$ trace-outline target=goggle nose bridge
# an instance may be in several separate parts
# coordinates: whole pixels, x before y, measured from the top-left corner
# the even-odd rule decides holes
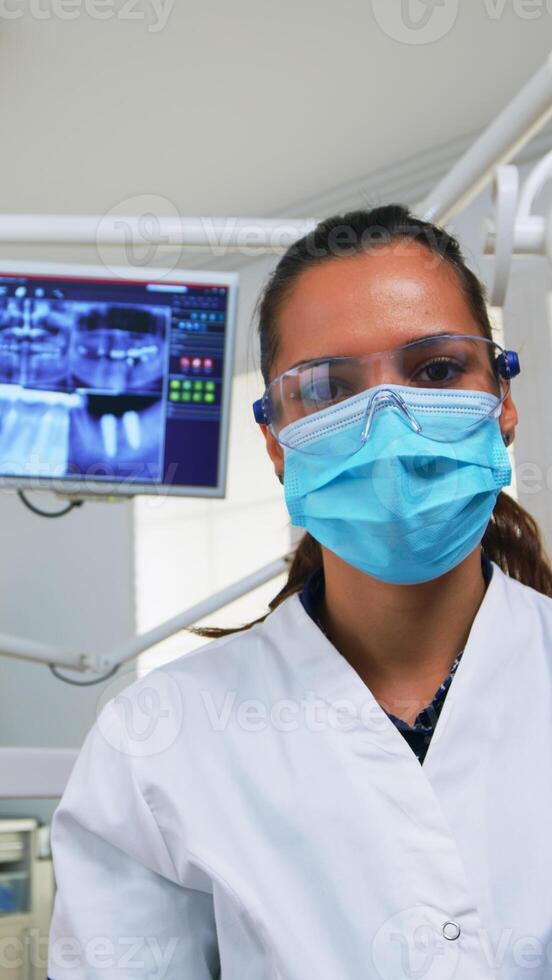
[[[387,404],[401,412],[406,418],[408,423],[415,432],[420,433],[422,428],[413,415],[403,397],[397,392],[388,388],[380,388],[371,398],[366,407],[363,427],[361,435],[361,443],[365,442],[369,436],[374,416],[378,407],[382,407]]]

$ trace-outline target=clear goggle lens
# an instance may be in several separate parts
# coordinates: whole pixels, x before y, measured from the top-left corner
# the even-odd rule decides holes
[[[339,439],[332,438],[331,450],[345,455],[358,450],[367,438],[371,426],[377,424],[377,413],[384,408],[397,410],[406,425],[428,438],[441,441],[450,439],[450,392],[457,391],[462,408],[455,429],[459,437],[468,429],[500,413],[500,407],[509,390],[503,348],[484,337],[455,334],[426,338],[388,351],[369,355],[334,357],[309,361],[282,374],[271,382],[263,399],[263,405],[269,419],[269,429],[281,445],[313,454],[329,452],[328,436],[318,437],[320,412],[324,412],[333,434],[340,432]]]

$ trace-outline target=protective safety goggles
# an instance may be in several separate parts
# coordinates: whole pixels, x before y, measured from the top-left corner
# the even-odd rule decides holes
[[[479,424],[489,417],[497,417],[510,388],[510,379],[520,373],[518,355],[479,335],[453,334],[449,333],[429,336],[385,351],[366,355],[319,358],[303,362],[273,379],[260,399],[253,403],[255,421],[266,425],[281,445],[314,453],[327,451],[327,442],[308,437],[318,425],[317,413],[324,412],[325,432],[347,428],[348,440],[341,443],[343,453],[356,451],[367,438],[375,415],[383,407],[395,408],[411,428],[430,439],[444,441],[451,437],[445,418],[455,391],[461,420],[460,431]]]

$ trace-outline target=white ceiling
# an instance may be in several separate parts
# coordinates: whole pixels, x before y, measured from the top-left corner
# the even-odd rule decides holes
[[[0,19],[0,117],[2,124],[0,211],[101,213],[114,207],[136,213],[135,199],[143,196],[183,215],[265,215],[288,212],[294,203],[482,129],[544,60],[552,44],[552,4],[474,0],[445,0],[445,4],[462,4],[455,24],[441,40],[417,45],[395,41],[376,22],[372,0],[177,0],[164,29],[154,33],[154,0],[133,0],[134,20],[122,19],[123,0],[102,0],[115,16],[102,22],[85,13],[87,0],[61,0],[79,15],[71,22],[54,15],[60,0],[8,0],[3,7],[26,12],[19,20]],[[535,20],[519,15],[530,7]]]

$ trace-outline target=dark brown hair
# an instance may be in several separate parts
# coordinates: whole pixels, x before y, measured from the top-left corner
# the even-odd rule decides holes
[[[265,385],[269,384],[271,368],[278,351],[279,340],[278,313],[304,270],[321,263],[371,251],[381,246],[404,239],[421,243],[438,259],[444,259],[455,273],[471,313],[485,337],[492,339],[492,329],[487,310],[485,287],[467,266],[457,240],[440,227],[415,217],[407,208],[398,204],[391,204],[368,210],[358,210],[330,217],[319,223],[313,231],[293,244],[284,254],[271,274],[256,304],[254,316],[258,314],[258,332],[260,344],[260,365]],[[497,498],[494,510],[482,541],[483,550],[506,574],[552,598],[552,570],[545,554],[538,525],[528,512],[511,497],[501,491]],[[269,613],[287,598],[302,589],[310,573],[322,565],[322,552],[318,543],[307,531],[302,537],[292,559],[286,584],[269,604]],[[203,636],[216,637],[247,629],[266,618],[267,613],[253,622],[233,629],[198,628],[193,631]]]

